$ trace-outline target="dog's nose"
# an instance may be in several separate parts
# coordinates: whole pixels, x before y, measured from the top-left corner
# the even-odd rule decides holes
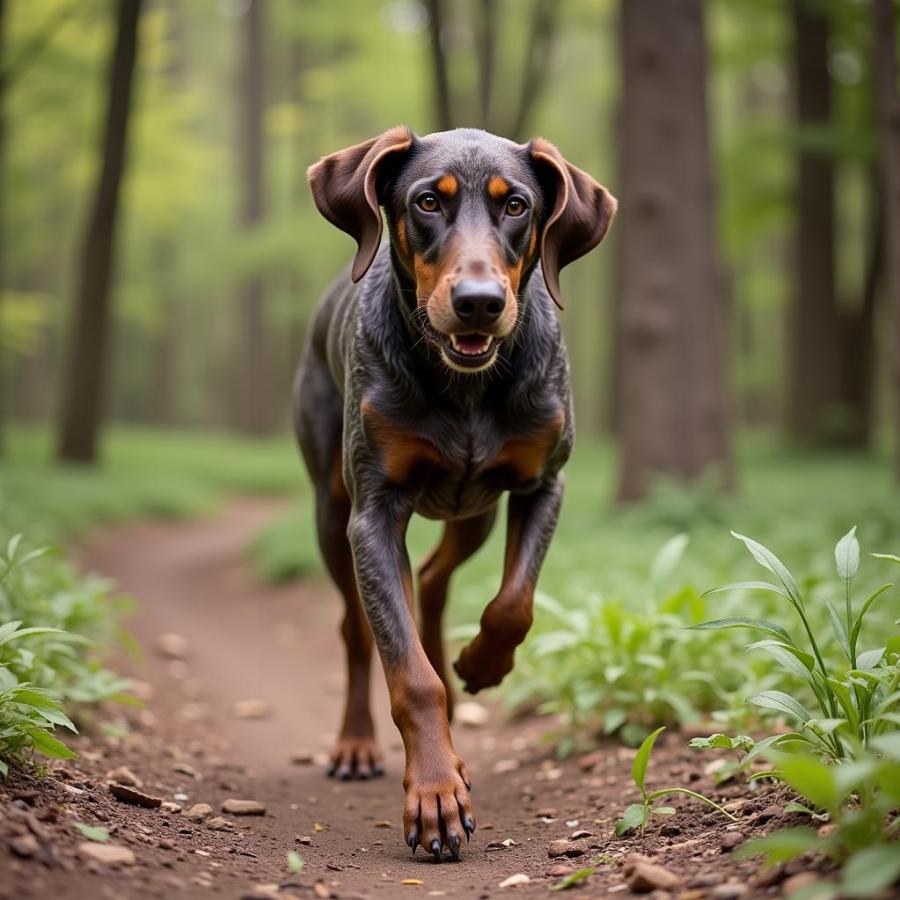
[[[459,319],[467,326],[477,329],[494,323],[502,315],[506,300],[506,290],[501,283],[491,280],[462,279],[452,288],[451,299],[454,311]]]

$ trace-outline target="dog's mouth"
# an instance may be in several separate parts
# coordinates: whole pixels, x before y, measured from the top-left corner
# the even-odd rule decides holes
[[[502,339],[497,337],[479,332],[473,332],[461,334],[447,334],[438,331],[426,320],[424,327],[426,337],[438,348],[446,363],[452,368],[459,370],[477,371],[485,368],[493,363]]]

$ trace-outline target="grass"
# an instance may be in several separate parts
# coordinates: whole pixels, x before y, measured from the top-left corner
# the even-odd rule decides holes
[[[184,518],[208,512],[225,497],[233,494],[295,496],[304,486],[301,462],[289,437],[253,439],[205,431],[165,431],[151,428],[116,426],[110,429],[103,440],[101,464],[95,467],[54,465],[52,436],[46,428],[11,428],[6,459],[0,460],[0,536],[24,531],[32,541],[56,543],[78,537],[96,526],[142,517]]]

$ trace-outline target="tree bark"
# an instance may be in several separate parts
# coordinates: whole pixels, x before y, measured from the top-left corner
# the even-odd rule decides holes
[[[454,126],[452,113],[447,58],[442,38],[445,22],[445,11],[443,0],[428,0],[430,49],[433,72],[436,124],[439,131],[451,130]]]
[[[4,315],[3,292],[6,286],[5,275],[5,197],[3,189],[5,185],[6,141],[6,80],[5,73],[0,73],[0,457],[4,456],[5,444],[5,433],[7,406],[6,397],[6,380],[5,363],[6,359],[3,315]],[[0,0],[0,59],[6,58],[6,0]]]
[[[491,107],[496,55],[497,33],[497,7],[496,0],[480,0],[478,7],[479,15],[476,31],[478,54],[478,85],[480,126],[485,129],[491,130]]]
[[[623,75],[622,184],[619,235],[622,292],[617,327],[622,354],[619,415],[623,461],[619,491],[622,501],[644,497],[654,476],[664,474],[691,480],[718,466],[727,485],[732,477],[726,366],[726,299],[715,241],[714,196],[707,117],[705,49],[702,0],[625,0],[620,4]]]
[[[108,104],[104,132],[101,168],[83,250],[75,319],[72,325],[58,454],[62,460],[87,463],[95,460],[98,434],[103,414],[104,384],[107,365],[110,310],[110,284],[115,252],[115,233],[121,181],[126,161],[127,136],[136,58],[138,49],[138,29],[142,0],[120,0],[117,4],[117,30],[108,76]]]
[[[797,212],[794,290],[788,318],[786,424],[788,436],[801,443],[820,443],[837,437],[839,426],[835,417],[840,415],[840,322],[835,295],[834,190],[834,161],[825,152],[803,149],[799,153],[796,176],[796,196]],[[793,0],[796,120],[799,127],[826,126],[831,118],[831,83],[828,65],[829,20],[808,0]]]
[[[531,117],[547,81],[547,74],[555,38],[558,19],[561,12],[562,0],[535,0],[532,16],[528,45],[525,58],[525,66],[521,80],[522,87],[517,108],[508,128],[507,136],[513,140],[522,141],[526,139]]]
[[[900,478],[900,90],[897,85],[900,72],[895,46],[896,36],[895,12],[891,0],[874,0],[875,65],[874,74],[876,96],[880,166],[884,204],[884,223],[885,273],[884,284],[887,307],[886,312],[890,338],[891,382],[896,420],[895,429],[895,457],[897,474]]]
[[[263,135],[264,81],[263,45],[264,39],[264,0],[250,0],[242,29],[241,113],[239,120],[240,168],[242,195],[239,224],[250,231],[262,221],[265,209],[264,186],[264,139]],[[252,275],[243,285],[240,294],[240,332],[238,339],[242,362],[239,389],[240,403],[238,424],[246,431],[260,433],[272,429],[272,410],[270,368],[267,347],[264,282],[259,275]]]

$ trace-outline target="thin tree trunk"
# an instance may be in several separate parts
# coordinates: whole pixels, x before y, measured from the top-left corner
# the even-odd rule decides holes
[[[95,461],[97,440],[103,412],[103,390],[107,365],[110,310],[110,284],[114,258],[114,243],[120,188],[125,162],[133,79],[138,46],[138,29],[142,0],[118,0],[117,31],[108,76],[109,94],[102,153],[102,164],[84,246],[74,321],[72,325],[59,446],[59,458],[69,461],[90,462]]]
[[[622,202],[619,235],[621,259],[621,297],[617,339],[622,342],[620,423],[623,463],[618,497],[631,501],[645,495],[655,475],[668,474],[688,480],[699,477],[711,467],[720,467],[727,485],[731,480],[730,420],[726,382],[726,298],[715,242],[713,185],[706,102],[706,53],[701,0],[623,0],[620,6],[623,71]]]
[[[479,19],[476,31],[478,50],[478,76],[479,114],[481,127],[487,129],[491,128],[491,106],[497,43],[497,7],[496,0],[480,0],[478,7],[479,11]]]
[[[445,22],[445,11],[443,0],[428,0],[430,48],[434,82],[435,112],[438,130],[443,131],[453,128],[453,118],[452,114],[447,59],[443,41],[443,33]]]
[[[542,94],[547,81],[547,73],[553,48],[558,20],[564,0],[534,0],[534,5],[524,70],[521,81],[522,86],[517,109],[510,123],[507,136],[514,140],[523,141],[527,136],[527,132],[533,112]]]
[[[242,189],[240,226],[250,231],[262,221],[264,214],[264,143],[262,122],[264,106],[263,60],[264,22],[264,0],[251,0],[242,27],[242,50],[240,144],[240,174]],[[240,295],[240,321],[239,347],[242,353],[239,424],[246,431],[261,433],[271,429],[270,364],[267,352],[265,301],[265,287],[261,276],[254,274],[243,284]]]
[[[815,443],[837,437],[835,416],[840,413],[840,340],[835,288],[834,164],[831,156],[805,148],[800,151],[797,170],[797,221],[794,293],[789,312],[787,351],[787,372],[788,376],[786,422],[788,434],[798,442]],[[829,20],[808,0],[793,0],[796,113],[797,124],[801,127],[828,125],[831,117],[831,84],[828,65]]]
[[[894,7],[891,0],[874,0],[875,63],[874,80],[876,87],[880,165],[884,203],[885,291],[890,339],[891,379],[896,419],[895,430],[895,456],[897,473],[900,478],[900,89],[897,84],[900,71],[895,47],[896,27]]]

